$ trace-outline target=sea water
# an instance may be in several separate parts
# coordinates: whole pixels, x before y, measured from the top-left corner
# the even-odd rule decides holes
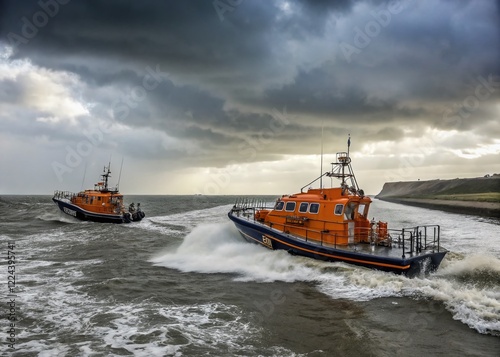
[[[0,276],[4,282],[0,288],[2,309],[8,312],[10,299],[15,300],[14,319],[3,318],[0,330],[2,355],[27,356],[354,356],[436,355],[499,356],[500,339],[500,220],[448,213],[374,200],[369,217],[389,222],[389,228],[408,227],[420,224],[439,224],[441,228],[441,245],[450,250],[438,271],[426,277],[409,278],[340,263],[328,263],[271,250],[245,242],[226,216],[237,197],[228,196],[128,196],[127,201],[140,202],[147,216],[142,222],[119,225],[82,222],[61,213],[48,196],[0,196],[0,241],[3,259]],[[8,291],[8,265],[15,267],[15,289]],[[10,323],[14,323],[14,343],[9,343]],[[8,250],[15,254],[15,261],[6,261]],[[263,197],[271,202],[275,197]]]

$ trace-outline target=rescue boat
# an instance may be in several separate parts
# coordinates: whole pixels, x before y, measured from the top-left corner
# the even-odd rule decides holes
[[[127,223],[140,221],[145,217],[145,213],[141,209],[139,202],[136,208],[134,203],[130,204],[127,211],[123,203],[123,195],[119,192],[118,187],[108,187],[108,179],[111,177],[110,164],[104,168],[104,172],[101,176],[102,180],[96,183],[93,189],[88,189],[77,193],[73,193],[68,191],[55,191],[52,199],[62,212],[81,220],[105,223]]]
[[[369,210],[372,200],[359,187],[353,171],[349,154],[350,138],[347,152],[336,153],[336,161],[332,164],[332,168],[313,181],[301,188],[299,193],[279,197],[273,205],[249,199],[239,199],[227,215],[245,239],[273,250],[287,250],[290,254],[304,256],[326,261],[341,262],[413,277],[421,274],[425,275],[437,269],[447,252],[440,244],[440,225],[422,225],[398,229],[389,229],[387,222],[381,221],[369,220]],[[340,179],[340,187],[323,188],[323,178]],[[319,188],[310,187],[319,180]]]

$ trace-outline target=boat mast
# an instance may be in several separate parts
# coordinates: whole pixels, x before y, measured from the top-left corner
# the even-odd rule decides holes
[[[351,160],[349,156],[350,146],[350,135],[349,133],[348,142],[348,148],[347,152],[338,152],[336,155],[336,162],[331,163],[332,167],[330,171],[320,174],[322,175],[301,188],[301,193],[307,187],[319,180],[320,180],[322,187],[322,177],[325,176],[332,178],[337,178],[341,180],[341,186],[344,192],[347,194],[350,192],[355,195],[364,196],[364,191],[360,189],[356,180],[351,164]],[[346,182],[349,180],[350,181],[350,185]]]
[[[104,191],[107,191],[108,189],[108,178],[109,178],[111,173],[110,168],[110,163],[109,161],[108,168],[104,167],[104,174],[101,175],[104,181]]]
[[[350,159],[349,155],[350,147],[350,132],[348,135],[347,148],[348,148],[347,152],[347,155],[345,161],[342,162],[342,188],[345,184],[345,177],[346,179],[345,171],[345,167],[346,165],[350,165]],[[351,171],[350,169],[349,171]]]

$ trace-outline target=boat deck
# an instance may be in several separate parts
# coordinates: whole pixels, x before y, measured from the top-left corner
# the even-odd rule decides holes
[[[392,241],[388,244],[379,244],[362,242],[345,245],[332,244],[313,239],[306,238],[291,234],[265,224],[254,219],[252,214],[247,211],[243,214],[238,215],[238,218],[248,222],[253,225],[257,225],[285,236],[290,240],[315,246],[338,250],[371,256],[398,259],[410,258],[429,254],[433,253],[447,251],[439,246],[439,236],[429,238],[420,236],[419,239],[410,238],[411,233],[416,232],[420,229],[430,226],[413,227],[397,230],[391,230],[392,235]]]

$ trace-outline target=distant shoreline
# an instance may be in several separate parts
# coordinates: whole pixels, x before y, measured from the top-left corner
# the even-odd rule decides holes
[[[445,180],[411,181],[389,182],[385,183],[382,190],[376,197],[381,200],[456,213],[500,218],[500,173],[483,177]]]
[[[454,213],[467,214],[489,217],[500,218],[500,203],[492,202],[477,202],[473,201],[451,200],[430,199],[410,198],[386,197],[377,197],[377,199],[390,202],[420,207],[445,211]]]

